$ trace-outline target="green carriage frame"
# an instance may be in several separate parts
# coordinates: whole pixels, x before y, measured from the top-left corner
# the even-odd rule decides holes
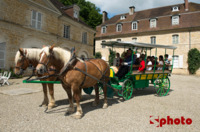
[[[168,93],[170,89],[170,80],[168,76],[170,76],[172,72],[173,68],[174,58],[172,60],[172,65],[168,66],[164,65],[162,66],[162,70],[159,71],[155,69],[158,66],[154,65],[152,66],[153,70],[152,71],[148,71],[144,70],[141,74],[133,70],[133,63],[131,64],[129,72],[120,80],[116,77],[113,69],[111,68],[110,73],[111,71],[110,77],[110,81],[111,85],[114,89],[118,90],[118,95],[123,97],[126,100],[130,99],[132,96],[134,90],[143,89],[147,87],[149,87],[149,83],[153,84],[155,88],[156,92],[158,96],[166,96]],[[122,48],[131,48],[135,50],[132,55],[132,59],[139,49],[144,50],[146,51],[145,60],[145,69],[147,66],[146,60],[147,56],[147,50],[150,50],[150,55],[152,49],[155,49],[155,58],[157,58],[157,50],[160,48],[165,49],[165,55],[167,51],[167,49],[173,50],[173,57],[176,48],[175,46],[161,45],[155,45],[144,43],[131,42],[113,41],[109,41],[107,42],[103,42],[102,45],[109,47],[111,47],[113,51],[113,47]],[[168,67],[168,70],[166,70],[166,67]],[[165,57],[164,60],[166,59]]]

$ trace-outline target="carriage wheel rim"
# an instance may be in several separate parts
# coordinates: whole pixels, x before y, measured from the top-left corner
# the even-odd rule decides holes
[[[122,95],[125,100],[127,100],[131,98],[132,97],[133,89],[133,85],[131,81],[132,80],[127,79],[126,81],[125,79],[122,89],[123,92],[121,93],[124,95]]]
[[[157,95],[162,96],[166,96],[168,93],[170,89],[170,81],[168,77],[161,79],[159,78],[155,80],[154,85]]]

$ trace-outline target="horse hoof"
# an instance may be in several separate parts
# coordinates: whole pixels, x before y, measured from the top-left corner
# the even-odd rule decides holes
[[[49,104],[48,106],[48,110],[52,109],[53,108],[57,107],[57,105],[55,104]]]
[[[109,104],[105,103],[104,102],[103,109],[105,109],[109,106],[107,105]]]
[[[81,119],[82,118],[82,114],[78,113],[75,114],[71,116],[76,119]]]

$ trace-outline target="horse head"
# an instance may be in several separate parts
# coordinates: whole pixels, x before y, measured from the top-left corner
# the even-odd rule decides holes
[[[26,70],[29,65],[29,62],[26,56],[27,54],[27,50],[23,51],[25,50],[21,48],[17,51],[15,58],[15,64],[14,73],[17,75],[22,75],[24,70]]]
[[[36,68],[37,73],[40,74],[48,73],[48,67],[52,65],[53,63],[53,57],[54,59],[53,54],[53,50],[55,45],[53,45],[49,47],[45,46],[43,46],[42,51],[39,56],[40,56],[40,59],[38,64]]]

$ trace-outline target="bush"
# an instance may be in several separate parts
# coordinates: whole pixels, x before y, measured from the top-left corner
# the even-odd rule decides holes
[[[97,58],[101,59],[102,57],[101,52],[96,52],[95,54],[95,58]]]
[[[116,55],[116,52],[110,49],[109,50],[110,53],[109,58],[109,65],[112,66],[113,65],[113,61]]]
[[[190,50],[189,49],[188,56],[188,69],[190,73],[191,74],[195,74],[196,72],[200,67],[200,51],[198,49],[194,48]]]

